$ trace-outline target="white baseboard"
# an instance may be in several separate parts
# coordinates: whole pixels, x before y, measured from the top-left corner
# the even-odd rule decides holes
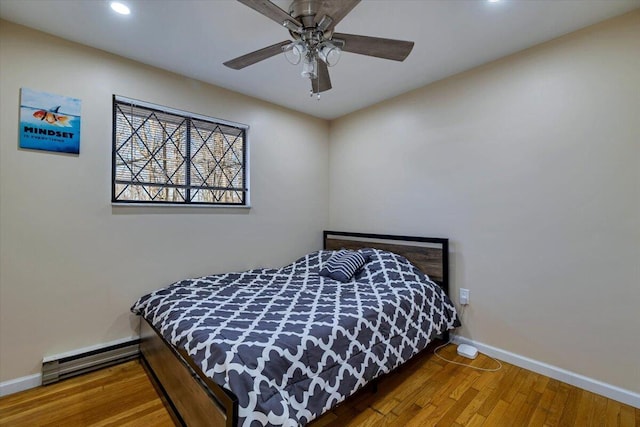
[[[0,383],[0,397],[5,396],[26,390],[40,386],[42,382],[42,374],[38,373],[11,380],[6,381]]]
[[[552,378],[623,403],[640,409],[640,394],[638,393],[615,386],[551,365],[516,354],[457,335],[451,334],[451,341],[459,345],[461,343],[473,345],[482,353],[517,366]]]

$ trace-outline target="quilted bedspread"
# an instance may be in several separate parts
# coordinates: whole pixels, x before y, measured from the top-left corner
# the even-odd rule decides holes
[[[281,269],[259,269],[238,273],[222,274],[181,281],[142,297],[132,307],[132,311],[143,316],[174,346],[184,349],[208,377],[238,397],[239,425],[247,427],[304,425],[336,405],[371,380],[394,369],[422,350],[436,335],[459,325],[454,306],[441,289],[404,258],[396,254],[375,249],[363,249],[369,260],[350,282],[343,283],[317,274],[333,251],[314,252]]]

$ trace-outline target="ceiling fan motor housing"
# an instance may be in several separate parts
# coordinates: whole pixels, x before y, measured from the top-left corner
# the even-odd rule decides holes
[[[325,29],[332,23],[332,18],[324,15],[320,21],[316,24],[317,15],[321,5],[319,0],[295,0],[291,5],[289,9],[289,13],[293,18],[302,23],[302,31],[298,32],[294,30],[289,31],[292,37],[296,40],[303,40],[313,49],[325,40],[330,40],[334,31]]]
[[[289,9],[289,13],[292,17],[296,19],[302,23],[305,29],[315,26],[314,20],[316,14],[319,9],[319,4],[318,0],[294,0]]]

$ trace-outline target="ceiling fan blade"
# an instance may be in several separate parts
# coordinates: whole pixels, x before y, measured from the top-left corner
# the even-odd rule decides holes
[[[365,36],[339,33],[334,33],[332,39],[344,41],[343,51],[393,60],[402,61],[408,56],[414,45],[415,42]]]
[[[286,40],[247,54],[225,62],[224,65],[233,69],[239,70],[248,66],[276,55],[282,52],[282,47],[290,44],[292,41]]]
[[[294,23],[296,27],[301,27],[302,25],[299,21],[292,17],[282,9],[270,1],[266,0],[236,0],[253,9],[281,25],[283,25],[285,21],[290,21]]]
[[[354,7],[362,0],[321,0],[319,6],[318,10],[316,13],[314,21],[317,25],[321,21],[324,16],[329,16],[331,19],[331,24],[323,31],[331,31]]]
[[[317,69],[318,77],[315,79],[311,79],[312,89],[312,93],[319,93],[328,90],[332,88],[327,64],[318,58],[318,64]]]

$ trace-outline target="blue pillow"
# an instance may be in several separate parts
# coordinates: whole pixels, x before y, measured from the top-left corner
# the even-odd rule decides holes
[[[367,260],[359,251],[341,250],[332,255],[322,268],[319,274],[322,276],[328,277],[341,282],[346,282],[350,281],[358,270],[363,267]]]

